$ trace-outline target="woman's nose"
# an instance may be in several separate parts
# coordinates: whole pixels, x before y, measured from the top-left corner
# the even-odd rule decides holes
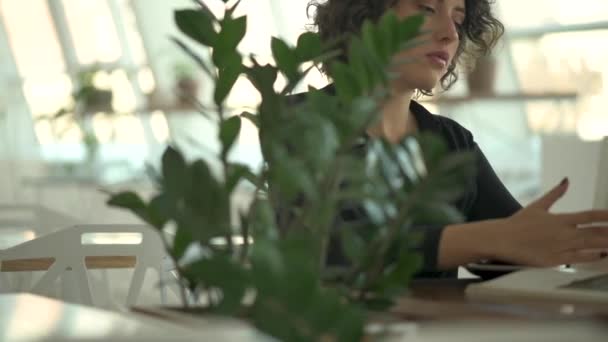
[[[434,37],[435,39],[443,42],[450,43],[459,39],[459,35],[457,27],[451,17],[445,16],[437,16],[437,17],[434,29]]]

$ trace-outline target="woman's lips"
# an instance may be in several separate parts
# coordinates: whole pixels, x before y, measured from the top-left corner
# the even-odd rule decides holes
[[[448,64],[449,57],[447,53],[440,52],[436,52],[434,53],[430,53],[426,55],[427,58],[432,64],[442,68],[446,68]]]

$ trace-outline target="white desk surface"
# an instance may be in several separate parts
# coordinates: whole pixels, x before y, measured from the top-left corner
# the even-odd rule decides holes
[[[196,330],[136,313],[108,311],[80,305],[68,303],[44,297],[28,294],[6,294],[0,296],[0,341],[79,341],[83,340],[102,341],[114,341],[119,340],[142,341],[260,341],[260,336],[252,329],[230,322],[223,324],[214,320],[212,324],[208,324],[204,330]]]
[[[108,311],[65,302],[29,294],[0,295],[0,341],[32,342],[45,341],[186,341],[271,341],[245,324],[218,318],[197,318],[196,328],[188,322],[179,323],[133,312],[122,312]],[[575,341],[596,342],[605,342],[608,337],[608,329],[605,323],[585,321],[524,322],[510,321],[495,322],[489,321],[460,321],[458,322],[430,322],[419,324],[406,323],[389,330],[404,332],[400,337],[392,336],[378,341],[421,342],[452,342],[477,341],[500,342],[514,341],[539,342],[570,342]]]

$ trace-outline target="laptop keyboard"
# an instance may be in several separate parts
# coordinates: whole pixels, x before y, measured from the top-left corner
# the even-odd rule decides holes
[[[567,289],[590,290],[597,291],[604,291],[608,292],[608,273],[607,275],[603,275],[589,278],[572,282],[572,283],[560,287],[560,288]]]

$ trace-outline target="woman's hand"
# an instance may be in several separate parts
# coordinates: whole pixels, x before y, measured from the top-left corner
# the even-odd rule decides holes
[[[608,251],[608,210],[598,210],[564,214],[555,214],[549,213],[549,209],[566,193],[569,184],[567,178],[560,184],[539,199],[509,218],[495,221],[492,230],[493,236],[492,240],[488,245],[493,249],[487,251],[492,258],[516,264],[536,266],[552,266],[596,261],[605,257]],[[578,226],[606,221],[606,226],[597,226],[589,228],[582,228]]]
[[[562,264],[570,264],[590,262],[600,260],[608,255],[608,210],[597,210],[565,214],[553,214],[548,211],[567,191],[569,183],[566,179],[557,186],[539,199],[509,218],[475,222],[466,224],[449,226],[444,229],[439,247],[438,264],[439,269],[452,269],[458,266],[484,259],[498,260],[509,263],[533,266],[550,267]],[[596,226],[589,228],[582,228],[578,226],[606,221],[606,226]]]

